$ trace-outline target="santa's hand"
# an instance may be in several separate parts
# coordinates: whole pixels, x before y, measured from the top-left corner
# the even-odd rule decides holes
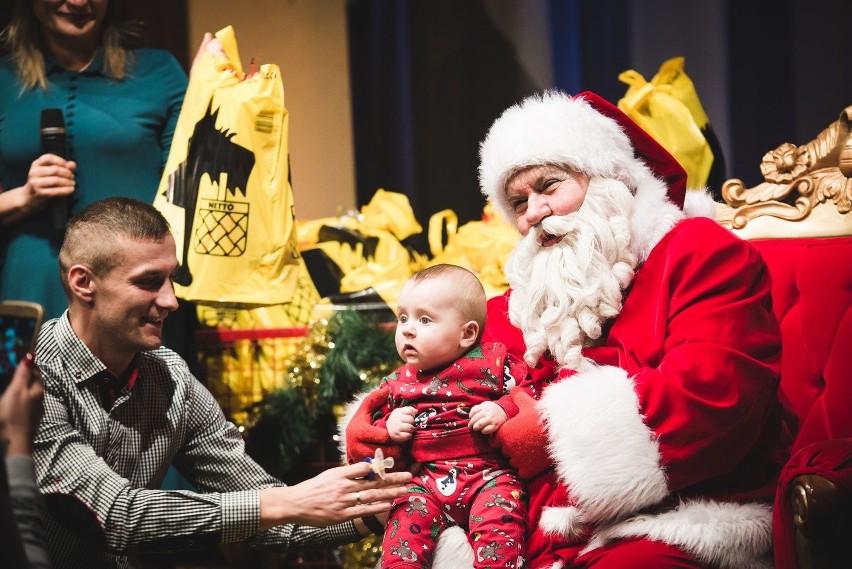
[[[376,447],[382,448],[385,456],[395,458],[399,467],[401,463],[400,449],[392,442],[384,425],[373,425],[373,414],[387,402],[387,393],[380,389],[376,389],[365,396],[356,411],[350,419],[345,431],[345,439],[347,459],[349,463],[361,462],[368,457],[373,457]]]
[[[414,423],[416,411],[414,407],[408,406],[394,409],[390,414],[387,420],[386,426],[391,440],[395,442],[405,442],[412,438],[415,431]]]
[[[511,397],[519,410],[517,415],[507,420],[489,440],[492,447],[499,448],[522,478],[530,478],[541,472],[552,465],[548,450],[548,436],[536,407],[536,400],[520,389],[512,389]]]

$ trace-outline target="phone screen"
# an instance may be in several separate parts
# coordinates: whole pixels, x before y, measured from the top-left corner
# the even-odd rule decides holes
[[[0,333],[2,333],[2,347],[0,347],[0,394],[4,391],[10,382],[18,364],[32,347],[38,324],[36,317],[0,315]]]

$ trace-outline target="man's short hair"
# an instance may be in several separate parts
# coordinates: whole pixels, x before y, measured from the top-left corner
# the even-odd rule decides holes
[[[67,295],[70,294],[67,278],[68,271],[74,265],[79,264],[87,266],[95,275],[102,276],[106,274],[124,260],[118,253],[115,244],[122,238],[140,241],[161,242],[170,232],[170,227],[164,216],[150,204],[126,197],[111,197],[92,203],[69,221],[59,255],[60,278]]]
[[[475,274],[467,269],[457,265],[447,264],[438,264],[426,268],[412,275],[411,279],[414,284],[428,280],[443,279],[448,281],[449,286],[452,286],[456,295],[456,306],[465,320],[474,320],[479,324],[480,334],[484,328],[487,314],[486,296],[483,285]]]

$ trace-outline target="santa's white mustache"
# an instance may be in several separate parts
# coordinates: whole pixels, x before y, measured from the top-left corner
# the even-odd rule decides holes
[[[579,215],[580,212],[573,213],[560,216],[554,215],[547,217],[534,226],[527,237],[531,247],[538,248],[544,243],[558,240],[560,246],[574,246],[581,231],[582,227],[582,220]]]

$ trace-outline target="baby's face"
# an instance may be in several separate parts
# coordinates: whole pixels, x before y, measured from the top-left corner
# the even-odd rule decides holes
[[[435,279],[422,281],[417,283],[409,282],[405,284],[399,296],[398,305],[398,319],[395,338],[398,353],[404,361],[420,370],[427,371],[445,367],[464,353],[468,346],[464,343],[466,322],[460,313],[449,281]]]

